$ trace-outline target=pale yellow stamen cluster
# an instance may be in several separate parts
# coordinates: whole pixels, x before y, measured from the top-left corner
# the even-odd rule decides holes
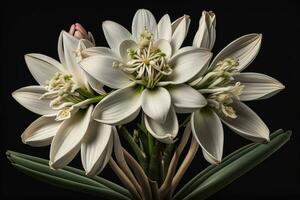
[[[69,118],[71,115],[72,105],[79,102],[83,100],[80,96],[76,91],[77,87],[78,88],[72,79],[72,75],[59,72],[58,72],[56,73],[55,73],[51,80],[46,81],[45,89],[48,90],[39,98],[42,99],[46,99],[50,100],[50,102],[49,106],[54,109],[59,110],[57,114],[56,120],[63,120]]]
[[[239,100],[239,97],[241,94],[244,87],[240,82],[236,82],[235,85],[231,86],[227,86],[223,91],[216,92],[208,95],[207,99],[208,101],[208,105],[220,111],[226,116],[232,118],[236,118],[237,116],[233,107],[230,106],[230,104],[232,104],[234,100],[235,99]]]
[[[227,58],[225,60],[219,61],[213,69],[213,70],[204,75],[189,84],[198,89],[203,89],[203,88],[207,89],[221,87],[225,86],[233,80],[233,75],[237,73],[237,67],[239,63],[237,59]]]
[[[198,89],[198,91],[205,95],[207,99],[209,106],[222,113],[226,116],[232,118],[238,118],[234,109],[231,105],[235,99],[239,101],[239,97],[242,93],[244,86],[239,82],[234,82],[234,75],[238,73],[237,68],[239,64],[237,59],[227,58],[219,62],[212,68],[214,69],[210,71],[203,76],[197,79],[189,84]]]
[[[128,62],[124,64],[116,63],[115,62],[114,67],[119,67],[124,71],[132,75],[133,78],[136,83],[143,85],[148,88],[152,88],[156,86],[156,85],[161,79],[164,76],[170,75],[172,73],[172,69],[169,65],[166,58],[166,54],[159,49],[155,47],[153,47],[153,43],[152,34],[146,30],[141,34],[137,49],[127,49],[128,55]]]

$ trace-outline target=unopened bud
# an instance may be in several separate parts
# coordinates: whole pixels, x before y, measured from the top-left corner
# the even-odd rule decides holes
[[[86,30],[81,24],[77,23],[73,24],[72,24],[69,30],[69,34],[70,34],[76,38],[79,39],[84,39],[88,40],[94,44],[95,44],[94,38],[93,37],[91,33],[86,31]]]

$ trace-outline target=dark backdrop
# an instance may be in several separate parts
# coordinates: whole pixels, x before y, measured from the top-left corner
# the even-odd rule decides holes
[[[222,4],[215,1],[201,1],[173,3],[156,3],[149,1],[145,3],[131,1],[120,3],[112,0],[104,2],[100,1],[96,4],[90,1],[82,1],[79,6],[74,2],[67,5],[39,2],[35,4],[6,2],[1,5],[1,121],[1,150],[0,154],[1,162],[1,196],[6,198],[15,197],[46,198],[69,197],[73,199],[100,199],[80,193],[67,191],[35,180],[22,174],[13,168],[5,157],[5,150],[9,149],[47,158],[49,148],[34,148],[22,144],[20,138],[22,132],[37,116],[28,111],[11,98],[11,93],[18,88],[35,83],[26,66],[23,58],[24,54],[35,52],[45,54],[57,59],[57,40],[61,29],[68,29],[73,22],[80,22],[94,34],[97,44],[102,46],[106,44],[101,28],[102,21],[109,19],[117,22],[130,29],[132,17],[138,8],[146,8],[151,10],[158,20],[165,13],[170,14],[172,20],[185,14],[191,15],[192,20],[189,33],[185,41],[185,45],[191,44],[194,35],[198,27],[198,22],[202,9],[215,11],[217,18],[217,39],[213,52],[217,52],[234,39],[242,35],[254,32],[263,33],[263,41],[261,50],[256,59],[246,71],[253,71],[267,74],[281,81],[286,86],[285,90],[270,99],[248,103],[262,118],[272,131],[282,128],[293,130],[293,135],[290,142],[263,163],[215,195],[210,199],[244,199],[248,198],[255,199],[299,199],[300,182],[299,133],[299,109],[300,103],[298,86],[299,76],[297,72],[299,67],[299,45],[300,27],[298,18],[299,6],[295,3],[286,0],[279,3],[271,2],[266,5],[262,2],[246,1],[234,2],[225,0]],[[248,142],[225,128],[225,143],[224,156]],[[183,182],[187,181],[207,165],[199,151]],[[118,182],[108,166],[100,176],[106,177]],[[78,158],[71,164],[80,167],[80,162]]]

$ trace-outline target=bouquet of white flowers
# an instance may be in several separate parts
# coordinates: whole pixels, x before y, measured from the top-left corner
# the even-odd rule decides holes
[[[117,23],[110,21],[103,22],[102,26],[109,48],[96,45],[91,33],[86,31],[79,23],[73,24],[68,32],[62,31],[58,41],[58,49],[59,61],[42,54],[26,54],[25,58],[28,68],[38,84],[17,89],[12,95],[19,103],[29,110],[40,115],[22,134],[22,142],[32,146],[42,146],[51,145],[49,161],[39,158],[7,150],[7,155],[14,166],[29,175],[55,185],[100,196],[109,199],[163,200],[174,199],[205,199],[248,171],[268,157],[289,140],[291,133],[279,130],[270,135],[268,128],[258,115],[242,102],[268,98],[285,88],[280,82],[267,75],[242,71],[251,64],[258,53],[261,45],[262,35],[256,33],[245,35],[233,41],[212,59],[212,50],[216,37],[216,18],[214,13],[203,11],[192,46],[181,47],[188,32],[190,18],[186,14],[172,23],[168,13],[157,22],[149,10],[139,9],[133,19],[131,32]],[[239,149],[223,159],[223,129],[222,122],[238,134],[254,142]],[[182,188],[178,190],[177,186],[195,157],[200,145],[204,157],[211,165],[199,173]],[[123,184],[125,188],[98,176],[108,163]],[[80,151],[84,171],[67,166]],[[120,137],[130,146],[130,150],[122,147]],[[180,125],[177,120],[186,117]],[[185,148],[187,148],[186,155],[182,155]]]

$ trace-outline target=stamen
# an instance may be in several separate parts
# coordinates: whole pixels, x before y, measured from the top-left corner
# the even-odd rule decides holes
[[[73,109],[73,107],[67,107],[63,109],[58,111],[58,112],[55,119],[57,121],[61,121],[67,119],[69,119],[71,116],[71,112]]]
[[[162,77],[170,75],[173,71],[171,67],[168,63],[166,59],[166,54],[160,51],[160,49],[153,47],[153,34],[146,29],[141,33],[138,45],[139,48],[135,49],[127,49],[128,56],[129,60],[126,64],[120,63],[117,62],[113,63],[113,67],[116,67],[131,75],[133,79],[136,83],[143,84],[146,88],[151,88],[155,87]]]

